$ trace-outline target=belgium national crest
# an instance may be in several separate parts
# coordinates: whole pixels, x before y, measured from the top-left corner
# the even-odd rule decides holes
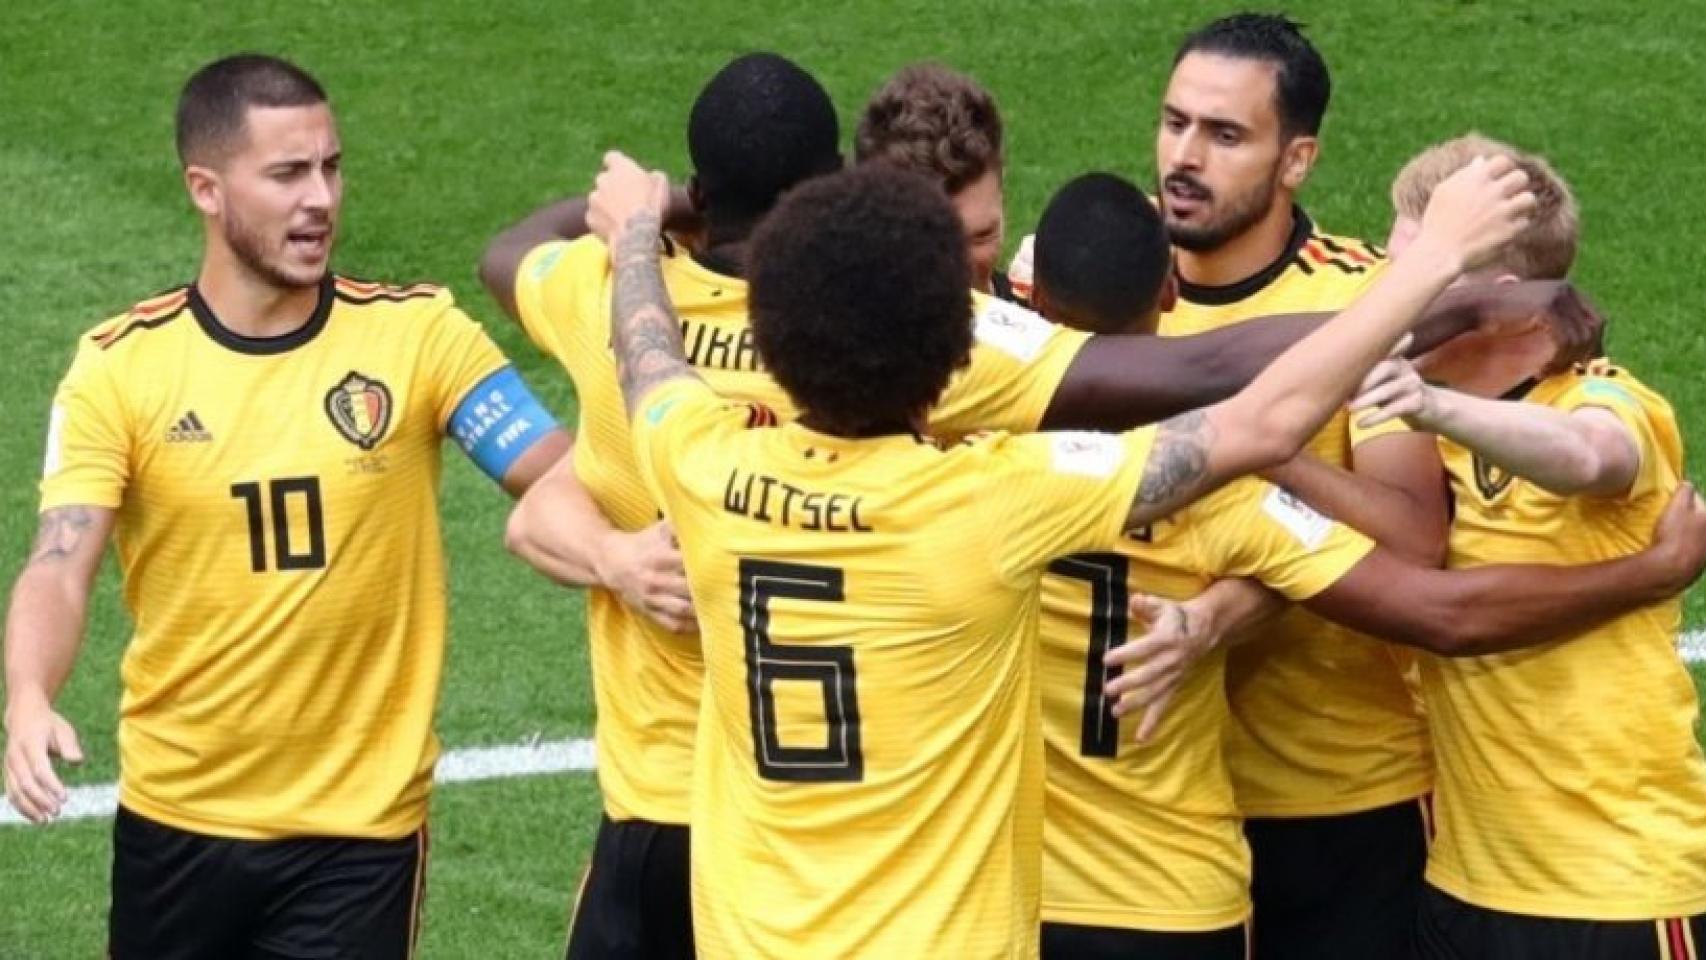
[[[1483,459],[1478,453],[1472,457],[1475,483],[1484,501],[1491,502],[1499,498],[1511,485],[1515,477],[1507,471]]]
[[[365,451],[372,450],[383,438],[388,428],[392,413],[392,399],[390,391],[382,382],[351,371],[342,381],[328,392],[325,398],[325,410],[332,423],[343,437]]]

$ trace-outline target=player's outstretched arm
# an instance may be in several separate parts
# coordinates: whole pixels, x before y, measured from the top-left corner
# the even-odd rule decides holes
[[[1449,509],[1446,481],[1433,435],[1405,433],[1372,438],[1354,451],[1356,470],[1346,470],[1306,452],[1279,466],[1263,472],[1264,478],[1292,492],[1315,509],[1367,535],[1382,546],[1417,564],[1437,568],[1444,564],[1448,547]]]
[[[506,529],[505,546],[539,572],[564,586],[600,586],[617,594],[625,604],[671,632],[691,632],[696,623],[679,548],[666,520],[630,534],[613,527],[575,474],[572,449],[523,495],[511,513]]]
[[[1408,361],[1386,361],[1372,372],[1351,409],[1362,413],[1362,423],[1370,426],[1399,417],[1415,428],[1443,435],[1505,470],[1559,495],[1620,496],[1632,489],[1640,466],[1640,450],[1628,427],[1610,411],[1591,406],[1565,411],[1533,403],[1479,398],[1425,383]]]
[[[1282,353],[1332,318],[1331,312],[1266,316],[1221,329],[1189,336],[1101,335],[1089,338],[1069,367],[1041,421],[1041,429],[1127,430],[1225,400],[1244,388]],[[1527,281],[1519,283],[1467,284],[1452,287],[1431,302],[1413,330],[1409,356],[1417,356],[1483,323],[1509,317],[1545,316],[1560,357],[1571,357],[1573,362],[1597,356],[1604,321],[1586,298],[1565,281]]]
[[[523,219],[496,235],[488,244],[479,262],[479,274],[483,284],[511,318],[520,320],[515,299],[515,285],[520,266],[530,251],[544,243],[577,239],[592,232],[588,222],[588,198],[576,196],[562,199],[532,212]],[[691,228],[698,217],[684,187],[672,190],[666,217],[668,225],[679,228]]]
[[[1336,583],[1303,604],[1317,614],[1372,635],[1446,656],[1477,656],[1520,649],[1566,636],[1677,594],[1695,580],[1706,565],[1706,504],[1686,483],[1676,493],[1655,528],[1651,547],[1623,558],[1580,566],[1530,565],[1495,565],[1459,570],[1435,570],[1418,567],[1378,548]]]
[[[1467,269],[1477,266],[1521,229],[1534,202],[1524,174],[1503,157],[1472,162],[1439,186],[1424,214],[1421,233],[1405,256],[1395,261],[1359,300],[1288,350],[1239,394],[1214,406],[1175,417],[1160,425],[1148,465],[1128,519],[1134,529],[1168,514],[1232,478],[1280,464],[1296,455],[1421,315],[1426,305]]]
[[[72,505],[43,510],[29,559],[14,585],[6,626],[5,651],[6,701],[5,789],[8,801],[18,812],[36,824],[55,818],[68,796],[53,768],[52,757],[75,763],[83,758],[74,728],[53,709],[52,703],[71,672],[82,638],[88,599],[113,524],[114,512],[106,508]]]
[[[614,277],[611,317],[612,336],[619,381],[627,411],[632,417],[642,399],[653,389],[675,379],[700,378],[686,360],[679,321],[662,275],[659,257],[662,221],[669,199],[669,184],[662,174],[645,170],[619,151],[606,154],[605,165],[590,199],[589,224],[610,246]]]

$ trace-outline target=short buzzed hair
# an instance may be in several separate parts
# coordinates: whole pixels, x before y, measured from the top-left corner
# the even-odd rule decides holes
[[[839,125],[833,102],[819,82],[799,65],[775,53],[756,52],[744,55],[728,63],[707,83],[692,106],[688,126],[688,146],[696,182],[707,211],[718,218],[752,219],[766,213],[787,190],[808,179],[840,168]]]
[[[855,162],[881,161],[939,182],[950,196],[994,170],[998,175],[1003,165],[1003,124],[993,95],[969,76],[932,62],[907,66],[887,81],[867,103],[855,135]]]
[[[1490,267],[1523,279],[1561,279],[1567,276],[1577,254],[1580,230],[1578,205],[1567,182],[1543,157],[1475,133],[1428,147],[1405,164],[1393,182],[1391,196],[1397,216],[1419,221],[1436,186],[1479,156],[1508,155],[1528,177],[1528,187],[1537,200],[1528,225],[1494,258]]]
[[[1035,240],[1035,283],[1050,304],[1070,315],[1074,325],[1098,333],[1123,333],[1156,310],[1171,266],[1171,251],[1165,226],[1153,203],[1134,185],[1115,174],[1098,172],[1082,175],[1057,191],[1040,219]]]
[[[220,59],[201,68],[185,84],[176,109],[176,147],[182,165],[217,163],[226,157],[244,134],[247,111],[254,107],[292,107],[309,106],[328,102],[322,86],[304,70],[280,58],[262,54],[244,53]]]

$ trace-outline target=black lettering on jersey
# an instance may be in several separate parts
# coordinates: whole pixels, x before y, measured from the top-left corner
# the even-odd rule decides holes
[[[807,490],[767,475],[750,473],[734,468],[727,478],[722,506],[725,512],[778,526],[807,531],[873,533],[874,528],[862,513],[865,498],[849,494]]]
[[[1483,459],[1477,452],[1472,459],[1474,479],[1477,490],[1484,501],[1491,502],[1497,499],[1509,489],[1515,479],[1514,475],[1502,468]]]
[[[1129,560],[1118,554],[1082,554],[1056,560],[1047,567],[1050,573],[1088,583],[1092,587],[1086,665],[1084,674],[1080,753],[1086,757],[1112,758],[1117,756],[1119,743],[1119,721],[1112,711],[1117,701],[1106,693],[1106,685],[1122,673],[1121,668],[1105,664],[1106,653],[1127,640]]]
[[[728,331],[709,324],[683,319],[681,323],[684,353],[689,364],[697,368],[744,372],[758,372],[762,370],[750,328],[744,327],[737,331]]]

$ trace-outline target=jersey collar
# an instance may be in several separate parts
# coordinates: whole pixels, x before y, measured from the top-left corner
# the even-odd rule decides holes
[[[1281,254],[1260,271],[1232,284],[1216,286],[1193,284],[1175,271],[1181,300],[1205,306],[1225,306],[1249,298],[1267,287],[1285,272],[1313,232],[1313,222],[1301,207],[1294,204],[1292,208],[1293,224],[1292,231]]]
[[[333,276],[329,271],[319,284],[317,303],[307,322],[297,329],[282,335],[270,337],[248,337],[232,331],[221,322],[193,284],[189,287],[188,302],[192,313],[199,326],[211,339],[230,350],[243,354],[263,356],[289,352],[312,341],[325,327],[335,298]]]

